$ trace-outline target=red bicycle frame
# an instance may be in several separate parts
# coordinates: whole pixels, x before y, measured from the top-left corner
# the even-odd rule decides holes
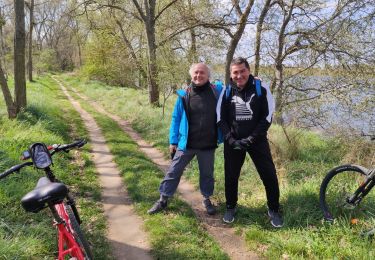
[[[54,206],[60,218],[61,218],[60,223],[57,222],[53,225],[56,225],[58,230],[58,260],[64,260],[64,257],[69,254],[70,256],[75,257],[79,260],[84,260],[84,256],[79,245],[75,240],[73,234],[74,230],[72,229],[69,217],[66,211],[63,203],[59,203]]]

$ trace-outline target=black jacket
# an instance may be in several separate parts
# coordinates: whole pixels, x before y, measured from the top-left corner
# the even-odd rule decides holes
[[[251,74],[248,81],[244,89],[240,89],[234,85],[230,87],[230,92],[228,93],[226,86],[221,93],[217,109],[218,115],[218,124],[222,131],[224,136],[226,139],[231,135],[233,138],[238,139],[247,138],[248,136],[252,136],[256,138],[266,138],[267,132],[272,120],[272,116],[274,109],[274,103],[272,95],[269,89],[262,86],[260,97],[256,93],[254,77]]]

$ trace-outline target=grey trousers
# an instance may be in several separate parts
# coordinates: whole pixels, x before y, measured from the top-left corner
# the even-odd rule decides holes
[[[159,190],[161,195],[169,197],[172,197],[175,192],[180,181],[182,175],[185,168],[192,159],[196,156],[198,161],[200,176],[200,189],[201,193],[204,197],[208,197],[212,196],[214,189],[214,159],[215,149],[206,150],[192,149],[188,149],[184,151],[177,150],[175,155],[169,168],[165,176],[160,185]]]

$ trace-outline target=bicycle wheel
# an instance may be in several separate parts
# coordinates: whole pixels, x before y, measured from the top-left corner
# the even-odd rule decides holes
[[[83,233],[79,225],[73,212],[73,211],[70,206],[64,203],[65,208],[68,215],[71,228],[75,239],[80,246],[83,254],[84,254],[85,258],[85,259],[89,260],[93,259],[93,256],[88,242],[83,234]]]
[[[326,176],[322,182],[320,189],[320,205],[324,214],[324,218],[328,221],[333,221],[337,217],[347,217],[351,219],[354,216],[359,217],[362,215],[367,213],[367,210],[372,208],[374,204],[374,200],[368,195],[361,203],[353,204],[348,203],[347,199],[354,194],[354,193],[360,186],[366,178],[367,169],[360,166],[352,165],[344,165],[332,169]]]

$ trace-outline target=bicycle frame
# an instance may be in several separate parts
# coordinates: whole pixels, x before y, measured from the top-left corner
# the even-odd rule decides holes
[[[372,189],[375,185],[375,169],[371,169],[373,170],[370,170],[368,175],[366,178],[366,179],[354,193],[354,194],[347,198],[347,202],[352,205],[358,205],[361,201]]]
[[[57,226],[58,234],[58,260],[64,260],[65,256],[70,255],[77,258],[79,260],[84,260],[84,257],[81,251],[80,247],[75,240],[72,234],[73,231],[69,219],[69,217],[66,211],[63,203],[59,203],[54,205],[50,207],[55,219],[55,223],[53,224]],[[65,248],[66,245],[66,250]]]
[[[57,228],[58,232],[58,260],[64,260],[68,254],[75,257],[79,260],[84,260],[84,255],[83,255],[79,245],[78,245],[73,236],[73,229],[72,229],[69,217],[65,209],[64,202],[52,205],[48,205],[54,217],[54,224]],[[81,222],[76,208],[74,200],[68,192],[67,197],[67,204],[71,206],[73,211],[76,218],[79,223]],[[47,177],[53,182],[59,182],[54,175],[52,170],[48,167],[44,170]]]

